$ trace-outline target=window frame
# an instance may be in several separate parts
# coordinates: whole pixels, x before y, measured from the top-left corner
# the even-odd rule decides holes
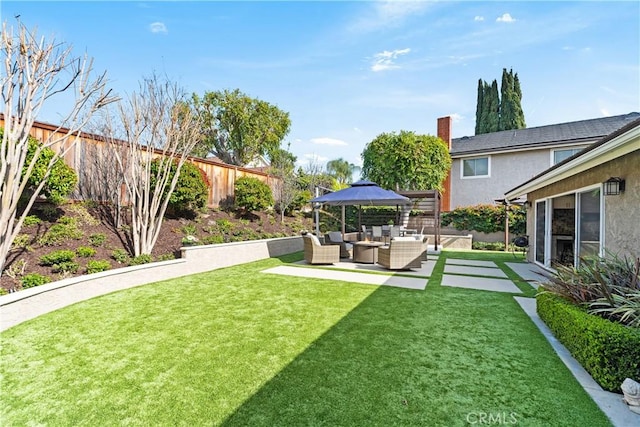
[[[475,157],[461,158],[460,171],[460,175],[461,179],[474,179],[491,178],[491,156],[477,156]],[[467,176],[464,174],[465,166],[465,161],[475,160],[479,160],[482,159],[487,159],[487,175],[475,175]]]
[[[582,151],[586,147],[572,147],[568,148],[562,148],[552,149],[550,152],[550,166],[554,166],[554,165],[566,160],[566,158],[570,157]],[[569,156],[558,162],[555,162],[555,156],[557,152],[565,152],[568,151],[573,151],[573,153]]]

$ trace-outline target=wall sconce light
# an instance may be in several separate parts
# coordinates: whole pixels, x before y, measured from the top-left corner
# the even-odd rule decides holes
[[[618,177],[612,177],[604,182],[604,195],[618,195],[623,192],[624,192],[625,188],[625,180]]]

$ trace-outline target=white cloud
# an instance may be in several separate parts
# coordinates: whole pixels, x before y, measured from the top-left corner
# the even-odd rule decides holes
[[[341,140],[332,138],[325,137],[322,137],[318,138],[313,138],[309,141],[314,144],[326,145],[337,146],[346,146],[347,144],[346,142]]]
[[[610,112],[605,108],[601,108],[600,110],[601,114],[605,117],[607,117],[611,116]]]
[[[354,127],[353,130],[358,133],[362,133],[362,130],[357,127]]]
[[[474,21],[479,22],[484,21],[484,17],[482,16],[475,16],[474,19]]]
[[[408,17],[421,15],[432,5],[431,2],[421,1],[377,1],[371,3],[372,8],[359,18],[351,25],[350,30],[358,32],[368,32],[390,27],[399,27]]]
[[[168,33],[168,31],[166,25],[162,22],[155,22],[151,24],[150,24],[149,28],[152,33]]]
[[[454,114],[450,114],[451,119],[452,117],[452,122],[455,123],[460,123],[464,118],[465,117],[457,113],[452,113]]]
[[[395,64],[395,61],[399,56],[404,55],[410,52],[410,48],[405,48],[392,51],[385,51],[375,54],[373,58],[373,63],[370,69],[375,72],[391,69],[396,69],[401,67]]]
[[[509,13],[504,13],[504,14],[496,19],[496,22],[499,22],[512,23],[516,21],[516,19],[512,17]]]

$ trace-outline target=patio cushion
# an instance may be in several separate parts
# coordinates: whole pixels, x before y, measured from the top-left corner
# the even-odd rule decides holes
[[[338,231],[328,232],[329,238],[332,242],[337,242],[335,243],[341,242],[343,241],[342,234],[342,233]]]

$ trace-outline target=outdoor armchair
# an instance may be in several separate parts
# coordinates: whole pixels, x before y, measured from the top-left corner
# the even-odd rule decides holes
[[[339,232],[330,232],[325,235],[325,244],[332,245],[338,245],[340,248],[340,258],[351,258],[351,252],[353,248],[353,244],[343,241],[342,233],[338,231]]]
[[[421,267],[422,256],[424,248],[422,240],[417,240],[412,237],[395,237],[390,241],[389,245],[378,248],[378,259],[377,263],[386,268],[392,270],[401,270]]]
[[[304,259],[310,264],[332,264],[340,261],[340,247],[337,245],[321,245],[317,236],[311,234],[303,235],[304,245]]]

